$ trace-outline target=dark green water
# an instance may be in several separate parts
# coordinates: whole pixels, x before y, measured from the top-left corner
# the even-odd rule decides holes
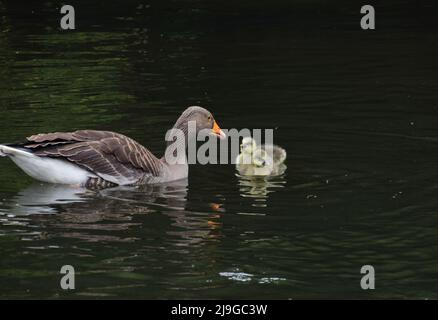
[[[0,142],[12,142],[37,132],[66,131],[86,128],[118,131],[132,137],[160,156],[164,149],[164,135],[185,107],[194,104],[210,108],[222,128],[275,128],[274,141],[288,151],[286,175],[267,181],[253,181],[237,178],[233,165],[192,166],[188,182],[142,188],[120,188],[96,191],[42,184],[33,181],[5,158],[0,158],[0,298],[431,298],[438,298],[438,125],[438,47],[435,6],[431,1],[401,2],[396,6],[377,7],[376,31],[361,31],[359,6],[346,1],[330,6],[326,1],[252,2],[225,5],[218,2],[185,1],[144,5],[129,0],[118,3],[75,1],[77,31],[59,31],[59,7],[47,0],[26,8],[11,1],[0,1]],[[59,287],[61,265],[72,264],[76,271],[76,290],[65,292]],[[360,267],[371,263],[376,270],[376,289],[365,291],[360,288]]]

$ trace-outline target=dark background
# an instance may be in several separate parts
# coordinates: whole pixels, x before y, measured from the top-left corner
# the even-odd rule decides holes
[[[65,131],[87,128],[113,130],[133,137],[161,157],[164,147],[164,135],[187,105],[198,104],[210,109],[222,128],[275,128],[274,141],[288,151],[286,175],[265,180],[239,178],[232,165],[192,166],[188,184],[130,190],[86,191],[35,183],[6,159],[0,159],[0,298],[9,298],[281,298],[437,298],[438,264],[437,171],[438,68],[437,1],[208,1],[141,2],[127,1],[70,1],[76,11],[76,31],[60,31],[60,4],[54,1],[26,2],[0,0],[0,142],[16,141],[36,132]],[[76,291],[66,292],[59,289],[59,268],[64,264],[72,264],[79,273]],[[376,291],[363,291],[360,287],[360,267],[368,263],[376,268]],[[372,3],[376,11],[376,31],[360,29],[360,6]]]

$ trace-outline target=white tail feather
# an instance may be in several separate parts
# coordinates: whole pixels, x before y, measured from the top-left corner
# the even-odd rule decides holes
[[[14,155],[29,157],[33,157],[35,156],[31,153],[21,149],[11,147],[4,145],[0,145],[0,155],[3,156],[16,156]]]

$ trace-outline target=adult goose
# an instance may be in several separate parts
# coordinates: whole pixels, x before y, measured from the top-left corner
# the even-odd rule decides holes
[[[171,152],[174,156],[175,146],[171,143],[185,143],[185,149],[190,139],[195,139],[197,135],[189,134],[189,122],[194,123],[195,132],[206,129],[213,135],[224,139],[225,135],[218,125],[209,111],[196,105],[186,109],[177,120],[173,128],[182,133],[183,139],[168,142],[165,154],[160,160],[154,156],[149,150],[130,138],[121,134],[109,131],[83,130],[72,132],[59,132],[33,135],[27,138],[25,142],[0,145],[0,156],[7,156],[26,173],[33,178],[44,182],[66,184],[90,187],[108,187],[116,185],[136,185],[167,182],[187,178],[188,172],[186,149],[174,158],[168,157]]]

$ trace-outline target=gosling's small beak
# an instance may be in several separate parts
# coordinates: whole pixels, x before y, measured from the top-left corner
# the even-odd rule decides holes
[[[221,139],[225,139],[226,137],[225,133],[224,133],[218,125],[216,121],[214,121],[214,126],[213,124],[212,132]]]

